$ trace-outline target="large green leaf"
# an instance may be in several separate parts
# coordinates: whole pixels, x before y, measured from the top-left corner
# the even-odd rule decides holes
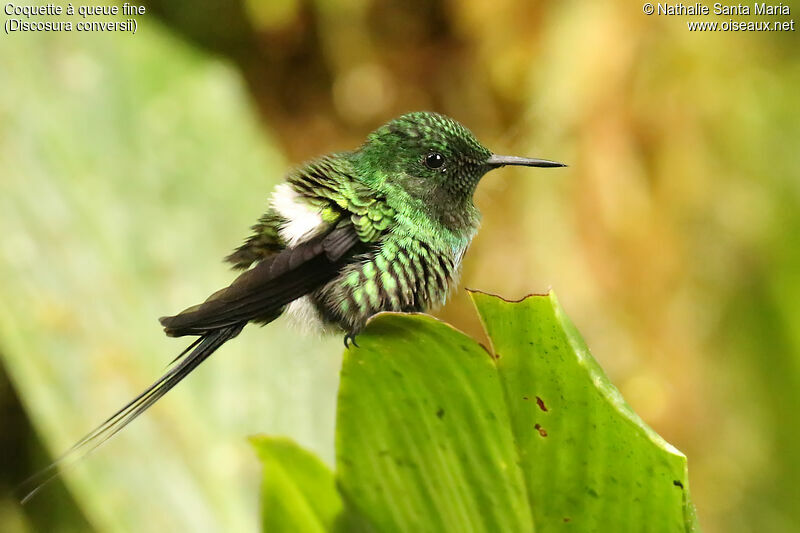
[[[528,297],[516,303],[480,293],[471,294],[491,341],[506,400],[530,503],[538,531],[562,531],[567,523],[576,531],[691,531],[694,526],[694,512],[689,500],[686,458],[647,426],[630,408],[593,358],[581,337],[559,305],[554,294]]]
[[[687,532],[697,528],[689,496],[686,457],[651,430],[630,409],[599,367],[552,294],[511,302],[476,292],[472,297],[492,343],[491,354],[477,342],[444,323],[424,315],[382,314],[373,320],[344,357],[337,412],[337,480],[350,516],[357,515],[378,531],[540,531]],[[290,525],[274,531],[292,531]]]
[[[337,416],[337,473],[341,487],[358,512],[366,516],[378,531],[533,531],[533,527],[502,389],[493,361],[479,344],[459,331],[426,315],[403,316],[379,315],[358,338],[359,348],[347,351],[342,369]]]
[[[267,196],[287,166],[258,123],[244,84],[234,68],[170,38],[154,20],[144,17],[135,38],[99,38],[92,32],[31,32],[0,45],[0,288],[0,359],[48,451],[55,457],[157,378],[187,341],[165,338],[155,318],[178,311],[228,284],[234,276],[220,260],[248,234],[248,227],[263,211]],[[64,480],[93,527],[102,532],[157,531],[236,532],[257,528],[257,478],[242,435],[263,431],[290,435],[332,462],[339,339],[304,338],[278,322],[266,328],[249,328],[217,353],[144,416],[80,464],[65,471]],[[35,496],[40,504],[52,498],[51,486]]]

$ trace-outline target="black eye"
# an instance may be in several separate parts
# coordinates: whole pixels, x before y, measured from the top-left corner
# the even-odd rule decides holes
[[[424,159],[424,165],[430,169],[437,169],[443,166],[445,160],[443,156],[439,153],[429,153]]]

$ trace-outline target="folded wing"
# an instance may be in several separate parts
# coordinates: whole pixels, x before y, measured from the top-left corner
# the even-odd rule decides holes
[[[364,246],[352,224],[343,222],[328,231],[294,247],[285,249],[259,263],[254,267],[238,276],[231,285],[215,293],[203,303],[189,308],[176,315],[159,319],[169,336],[205,335],[214,330],[245,323],[251,320],[273,319],[290,302],[306,294],[335,277],[340,270],[347,257],[364,250]]]

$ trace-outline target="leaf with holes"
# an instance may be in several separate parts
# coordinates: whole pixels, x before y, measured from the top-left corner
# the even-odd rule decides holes
[[[528,297],[519,302],[510,302],[475,291],[472,296],[490,340],[504,391],[529,501],[538,531],[561,531],[570,528],[576,531],[692,531],[697,529],[694,509],[689,500],[688,477],[685,456],[655,433],[633,412],[593,358],[579,334],[558,303],[554,294]]]
[[[643,423],[604,375],[552,294],[510,302],[481,293],[471,294],[491,342],[491,351],[455,329],[427,315],[381,314],[371,321],[355,346],[346,352],[341,375],[337,422],[337,485],[345,503],[342,514],[372,530],[384,532],[405,531],[539,531],[689,532],[698,530],[689,494],[686,458]]]

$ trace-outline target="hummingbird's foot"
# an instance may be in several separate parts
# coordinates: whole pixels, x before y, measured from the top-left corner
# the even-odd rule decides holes
[[[353,346],[359,347],[356,341],[356,333],[346,333],[344,336],[344,344],[346,349],[349,349],[349,343],[352,343]]]

